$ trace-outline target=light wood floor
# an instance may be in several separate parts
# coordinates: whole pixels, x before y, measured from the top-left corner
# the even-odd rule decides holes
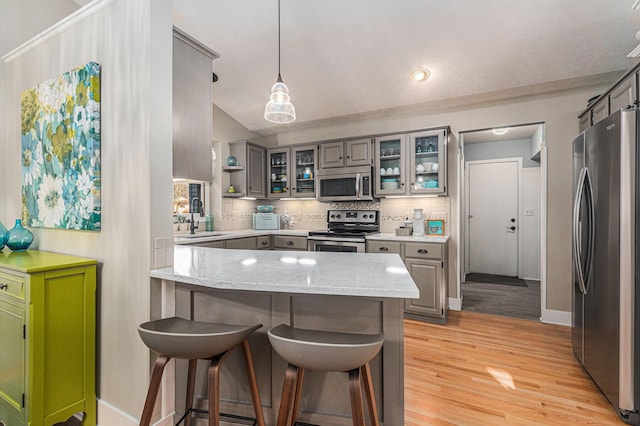
[[[470,312],[451,311],[447,326],[405,320],[405,426],[451,425],[625,425],[618,418],[614,410],[582,370],[572,354],[570,336],[570,328],[531,321]]]

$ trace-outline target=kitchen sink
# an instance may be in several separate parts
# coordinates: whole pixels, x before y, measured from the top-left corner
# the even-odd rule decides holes
[[[198,232],[194,234],[176,234],[175,237],[178,238],[198,238],[205,237],[220,236],[227,235],[231,234],[231,232],[225,231],[210,231],[208,232]]]

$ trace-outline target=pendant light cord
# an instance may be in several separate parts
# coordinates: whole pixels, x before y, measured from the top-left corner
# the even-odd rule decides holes
[[[281,52],[280,54],[281,48],[281,34],[280,11],[280,0],[278,0],[278,82],[282,82],[281,73]]]

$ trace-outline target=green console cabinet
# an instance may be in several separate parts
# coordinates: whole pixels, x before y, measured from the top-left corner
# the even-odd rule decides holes
[[[65,421],[76,413],[84,413],[84,425],[96,425],[95,360],[96,260],[42,251],[11,252],[6,250],[0,253],[0,426],[28,425],[33,426],[48,426]]]

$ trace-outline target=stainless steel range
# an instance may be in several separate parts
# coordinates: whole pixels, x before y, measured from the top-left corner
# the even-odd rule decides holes
[[[327,230],[317,231],[313,231],[309,233],[308,242],[308,251],[343,252],[360,252],[364,253],[366,248],[365,241],[365,236],[379,233],[379,212],[375,210],[329,210],[327,213]]]

